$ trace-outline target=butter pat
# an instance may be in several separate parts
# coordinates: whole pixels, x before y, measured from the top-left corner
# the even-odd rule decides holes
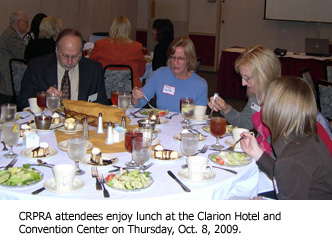
[[[119,142],[124,141],[125,137],[125,135],[126,129],[123,128],[119,126],[118,126],[114,128],[113,131],[113,138],[114,142],[118,143]]]
[[[24,142],[26,146],[26,148],[28,148],[35,147],[33,148],[39,147],[39,137],[35,132],[31,131],[29,132],[27,132],[24,137]]]

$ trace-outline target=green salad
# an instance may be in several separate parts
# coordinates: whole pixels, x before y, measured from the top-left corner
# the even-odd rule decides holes
[[[168,108],[167,110],[155,109],[142,109],[144,110],[140,111],[140,114],[145,115],[149,115],[150,112],[153,111],[154,115],[158,115],[159,113],[159,116],[167,115],[169,111],[168,112]]]
[[[30,164],[26,164],[22,166],[24,167],[14,167],[10,168],[7,170],[1,170],[0,173],[0,184],[6,186],[24,186],[29,185],[33,183],[39,182],[43,177],[43,175],[37,170],[33,168],[30,168]]]
[[[150,177],[150,172],[147,172],[141,173],[136,169],[132,170],[134,171],[128,171],[128,170],[121,174],[122,173],[118,173],[106,184],[112,187],[118,189],[125,189],[129,190],[140,189],[144,188],[152,184],[153,180]]]
[[[251,158],[248,154],[241,152],[230,152],[222,151],[217,155],[212,155],[210,156],[212,161],[215,162],[220,162],[216,159],[218,158],[222,158],[224,160],[224,164],[227,165],[245,165],[251,162],[252,159]]]

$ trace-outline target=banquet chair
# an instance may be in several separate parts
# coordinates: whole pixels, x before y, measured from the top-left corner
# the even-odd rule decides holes
[[[196,74],[199,70],[201,64],[202,58],[198,57],[200,58],[197,58],[197,67],[195,71]]]
[[[326,60],[325,67],[326,75],[326,79],[327,81],[331,81],[332,83],[332,60],[328,60],[327,62]]]
[[[12,84],[13,88],[14,95],[14,99],[15,103],[17,101],[17,97],[19,96],[21,88],[21,82],[23,78],[25,71],[27,67],[26,61],[23,59],[10,59],[9,65]]]
[[[330,81],[322,80],[318,80],[317,85],[318,98],[317,102],[319,110],[330,122],[332,119],[332,82]]]
[[[105,87],[108,101],[109,99],[110,101],[111,92],[114,91],[118,90],[123,91],[128,93],[132,93],[131,92],[133,88],[133,72],[132,68],[128,65],[119,65],[111,64],[104,67],[104,75]]]
[[[310,86],[311,87],[315,97],[317,103],[317,92],[314,85],[312,78],[307,68],[305,67],[300,69],[300,76],[306,81],[307,81]]]

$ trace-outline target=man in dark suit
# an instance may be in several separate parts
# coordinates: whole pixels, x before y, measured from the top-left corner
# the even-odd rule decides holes
[[[53,92],[62,96],[69,91],[63,91],[64,86],[62,87],[65,74],[68,74],[70,82],[69,99],[74,100],[82,100],[96,102],[107,105],[107,99],[105,89],[103,69],[101,64],[95,61],[89,59],[82,56],[83,40],[82,36],[79,32],[72,29],[64,29],[59,35],[56,44],[56,53],[38,57],[30,60],[25,74],[22,81],[20,96],[18,103],[19,110],[29,106],[28,99],[32,97],[36,97],[38,91],[44,91]]]

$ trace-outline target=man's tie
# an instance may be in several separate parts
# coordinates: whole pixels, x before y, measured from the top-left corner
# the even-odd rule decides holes
[[[62,98],[62,99],[66,99],[70,100],[71,98],[71,94],[70,81],[69,76],[68,74],[69,70],[66,70],[63,77],[61,84]]]

